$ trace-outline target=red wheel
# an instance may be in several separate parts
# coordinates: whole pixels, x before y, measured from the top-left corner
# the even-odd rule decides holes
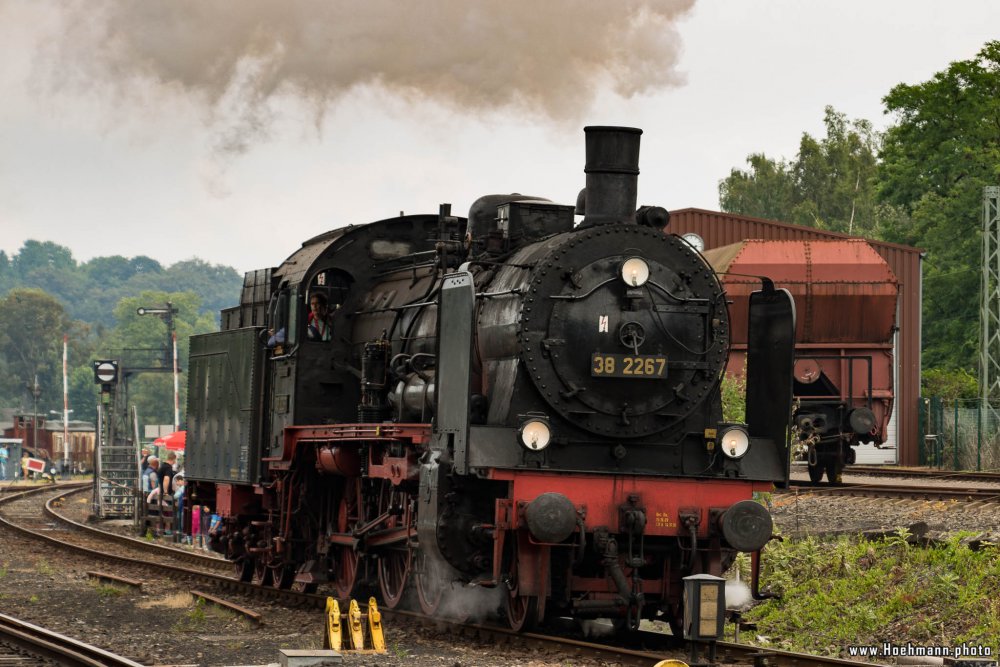
[[[360,555],[352,546],[341,546],[334,549],[336,560],[333,573],[333,584],[339,598],[349,598],[357,585]],[[358,497],[359,483],[355,477],[345,483],[344,493],[338,508],[337,524],[338,532],[343,533],[350,532],[360,521],[361,504]]]
[[[508,624],[515,632],[527,631],[533,628],[537,621],[537,603],[538,601],[536,596],[518,596],[515,591],[510,591],[507,598],[507,603],[506,607]]]
[[[427,569],[427,561],[426,557],[420,557],[418,565],[414,573],[417,595],[420,607],[425,615],[433,616],[437,614],[441,604],[444,590],[444,585],[438,577]]]
[[[261,560],[255,559],[254,561],[253,572],[251,582],[256,585],[266,586],[271,584],[272,578],[272,570]]]
[[[398,547],[385,549],[378,556],[377,577],[383,604],[390,609],[397,607],[402,599],[407,585],[412,563],[412,549],[405,543]],[[384,527],[389,531],[411,526],[412,517],[409,508],[408,496],[395,488],[390,482],[386,481],[382,485],[376,516],[386,516]]]
[[[338,550],[337,561],[334,571],[334,577],[332,582],[339,598],[350,598],[357,584],[357,578],[359,567],[359,555],[352,547],[340,547]]]
[[[518,586],[519,561],[517,552],[518,548],[517,542],[514,542],[509,568],[508,588],[505,607],[508,624],[514,632],[529,631],[541,622],[538,597],[533,595],[521,595]]]
[[[409,549],[385,551],[380,555],[378,563],[378,581],[382,596],[382,601],[385,606],[390,609],[397,607],[403,597],[409,575],[411,562],[411,553]]]
[[[292,567],[283,565],[271,566],[271,584],[274,588],[282,590],[289,590],[294,582],[295,571]]]

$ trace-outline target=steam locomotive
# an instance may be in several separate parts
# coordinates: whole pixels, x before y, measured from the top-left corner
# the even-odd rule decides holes
[[[482,196],[463,220],[443,204],[436,215],[406,215],[332,231],[308,240],[280,266],[247,274],[239,306],[223,311],[221,332],[192,337],[189,368],[187,472],[194,499],[223,517],[211,543],[233,561],[242,580],[309,591],[326,584],[344,598],[364,586],[378,586],[382,604],[391,608],[413,598],[427,614],[440,613],[450,598],[470,588],[495,590],[509,626],[520,631],[552,617],[613,618],[620,627],[636,628],[642,618],[658,618],[680,627],[683,576],[723,573],[738,552],[750,552],[756,576],[760,552],[772,535],[771,517],[751,495],[788,481],[794,322],[792,298],[765,278],[749,300],[746,423],[723,423],[719,388],[731,340],[725,292],[704,259],[680,238],[662,233],[670,214],[660,206],[636,208],[640,129],[586,127],[586,186],[575,207],[519,194]],[[330,334],[314,340],[305,305],[312,299],[327,303]]]

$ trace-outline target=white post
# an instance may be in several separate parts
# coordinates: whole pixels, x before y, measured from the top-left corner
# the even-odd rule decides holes
[[[177,340],[176,332],[172,332],[173,354],[173,371],[174,393],[174,431],[179,431],[179,398],[178,363]]]
[[[63,446],[64,450],[63,465],[63,476],[69,475],[69,450],[68,427],[68,416],[69,412],[68,405],[68,379],[67,368],[68,346],[68,334],[64,334],[63,357],[63,383],[64,399],[63,422]]]

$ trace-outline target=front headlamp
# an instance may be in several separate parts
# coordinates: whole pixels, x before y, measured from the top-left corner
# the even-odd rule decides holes
[[[650,268],[647,262],[641,258],[637,257],[633,257],[626,260],[622,265],[620,271],[620,275],[623,281],[630,287],[639,287],[645,284],[650,276]]]
[[[521,425],[519,432],[519,439],[522,445],[527,449],[533,451],[540,451],[545,449],[549,444],[551,440],[551,428],[546,420],[537,418],[532,418]]]
[[[742,426],[730,426],[721,430],[717,440],[722,452],[726,457],[734,460],[742,458],[747,452],[750,446],[750,439],[747,430]]]

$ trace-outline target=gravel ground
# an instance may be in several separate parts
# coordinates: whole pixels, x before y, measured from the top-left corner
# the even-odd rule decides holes
[[[312,649],[321,648],[323,616],[318,611],[298,611],[259,601],[245,603],[265,615],[261,628],[233,615],[195,606],[185,584],[157,575],[110,563],[102,566],[0,529],[0,608],[3,612],[75,637],[149,665],[260,665],[277,663],[279,648]],[[786,535],[887,530],[926,521],[931,536],[944,536],[961,529],[1000,539],[1000,503],[900,500],[800,495],[774,494],[771,509],[780,532]],[[390,650],[387,656],[345,655],[346,665],[439,665],[445,667],[497,667],[501,665],[548,667],[580,663],[575,656],[452,637],[424,628],[386,624],[386,639]],[[109,569],[118,574],[147,581],[142,592],[127,590],[118,592],[92,582],[84,573],[93,569]],[[89,512],[85,496],[65,503],[64,512],[82,521]],[[114,529],[128,533],[130,529],[119,525]],[[879,477],[871,483],[891,483]],[[867,481],[852,477],[844,481]]]
[[[321,649],[324,617],[318,610],[290,610],[262,600],[242,603],[264,614],[264,623],[259,627],[233,614],[195,605],[188,589],[194,587],[148,571],[112,563],[101,564],[59,550],[0,528],[0,611],[150,665],[197,665],[216,666],[277,664],[279,649]],[[514,646],[503,646],[416,626],[395,626],[388,619],[384,625],[389,654],[380,656],[344,653],[344,665],[475,667],[551,667],[581,664],[572,654]],[[87,577],[86,571],[97,569],[145,581],[142,591],[101,586]],[[82,521],[88,512],[86,495],[65,502],[63,513]],[[610,667],[617,663],[587,663]]]
[[[960,531],[978,533],[982,539],[1000,540],[1000,502],[966,502],[955,500],[878,499],[874,498],[827,496],[813,495],[807,492],[795,493],[777,493],[772,496],[771,511],[779,531],[785,535],[852,533],[873,530],[893,530],[922,522],[928,525],[927,537],[945,537]],[[903,478],[868,477],[861,475],[845,475],[844,481],[876,485],[898,484]],[[944,486],[948,483],[940,479],[925,479],[905,478],[905,484],[912,486]],[[1000,485],[977,481],[973,484],[956,482],[957,486],[996,487],[1000,490]],[[807,479],[806,473],[793,472],[793,479]]]

